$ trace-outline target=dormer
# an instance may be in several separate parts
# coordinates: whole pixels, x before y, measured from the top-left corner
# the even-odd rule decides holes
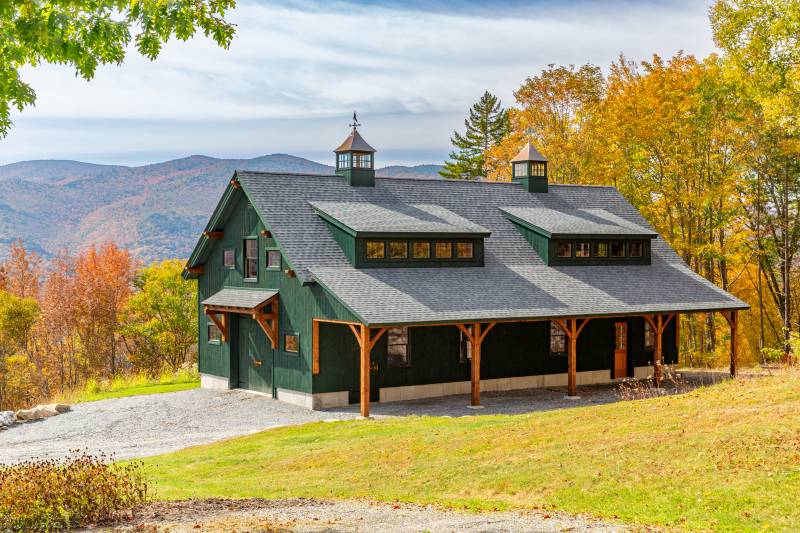
[[[651,241],[659,235],[655,232],[602,209],[559,209],[523,207],[500,207],[501,211],[531,245],[546,264],[550,266],[585,265],[599,266],[628,264],[651,265]]]
[[[327,224],[335,240],[339,244],[352,265],[358,268],[480,267],[484,265],[484,239],[491,235],[488,230],[441,206],[429,204],[418,204],[354,202],[313,201],[309,204]]]
[[[357,115],[354,111],[351,133],[334,152],[336,156],[336,173],[344,177],[349,185],[371,187],[375,186],[374,157],[375,151],[361,136],[357,129],[360,125],[357,120]]]
[[[548,193],[548,185],[547,160],[529,141],[516,156],[511,160],[512,168],[512,182],[520,183],[525,187],[528,192],[543,193]]]

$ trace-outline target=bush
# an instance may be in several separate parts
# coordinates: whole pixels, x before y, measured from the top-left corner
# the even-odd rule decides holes
[[[85,453],[78,453],[62,462],[47,460],[34,460],[10,466],[0,466],[0,531],[35,531],[44,532],[67,529],[113,518],[121,511],[127,510],[148,500],[148,484],[139,463],[130,463],[124,466],[115,465],[107,456],[95,456]]]

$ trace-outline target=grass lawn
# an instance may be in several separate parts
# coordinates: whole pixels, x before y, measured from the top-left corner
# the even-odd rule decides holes
[[[196,497],[291,497],[364,498],[438,504],[471,509],[547,508],[619,518],[632,523],[669,525],[684,529],[757,530],[798,530],[800,519],[800,373],[794,372],[771,377],[744,379],[703,388],[684,395],[523,415],[458,418],[419,417],[312,424],[273,430],[143,460],[160,498],[177,499]]]
[[[102,382],[90,381],[83,390],[72,392],[59,399],[67,403],[75,403],[88,402],[113,398],[174,392],[197,388],[201,385],[196,371],[187,370],[174,373],[166,373],[160,377],[154,378],[143,375],[120,376],[111,381]]]

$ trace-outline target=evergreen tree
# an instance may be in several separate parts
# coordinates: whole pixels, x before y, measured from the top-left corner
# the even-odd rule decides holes
[[[466,129],[464,136],[456,131],[451,139],[452,144],[457,149],[450,153],[450,160],[446,162],[444,168],[440,173],[444,177],[452,179],[472,179],[485,175],[484,154],[487,149],[499,142],[509,132],[509,124],[507,111],[502,109],[500,100],[492,94],[486,91],[479,101],[472,106],[469,112],[469,117],[464,121]]]

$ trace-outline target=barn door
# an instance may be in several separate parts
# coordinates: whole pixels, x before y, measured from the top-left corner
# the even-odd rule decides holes
[[[238,387],[245,389],[257,391],[272,395],[273,367],[273,351],[263,331],[256,321],[246,316],[239,315],[238,348]]]
[[[614,378],[620,378],[627,377],[627,322],[615,322],[614,327]]]

